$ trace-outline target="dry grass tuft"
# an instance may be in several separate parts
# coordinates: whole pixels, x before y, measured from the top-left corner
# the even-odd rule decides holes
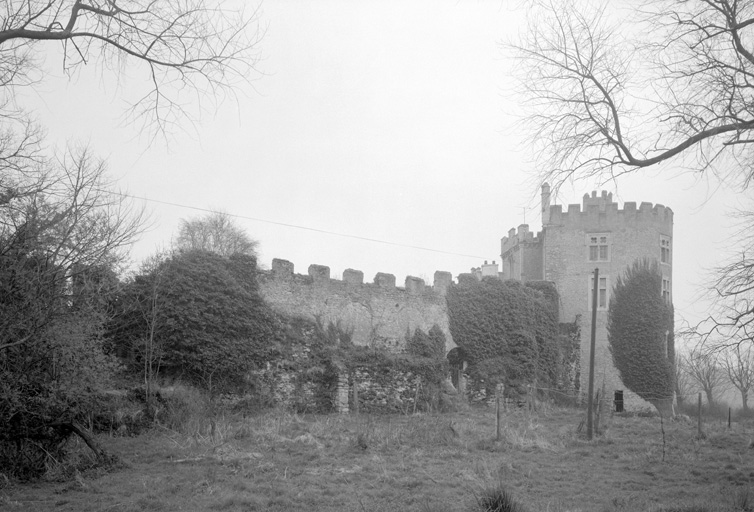
[[[527,512],[527,510],[521,503],[514,499],[512,493],[505,489],[501,482],[495,485],[484,489],[476,496],[477,511],[482,512]]]

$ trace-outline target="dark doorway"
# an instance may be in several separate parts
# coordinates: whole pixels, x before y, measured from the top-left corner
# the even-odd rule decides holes
[[[615,412],[624,412],[624,406],[623,391],[621,390],[616,390],[614,394]]]
[[[449,351],[447,358],[449,363],[452,383],[454,387],[458,390],[460,389],[460,383],[463,376],[464,361],[466,359],[464,351],[459,346]]]

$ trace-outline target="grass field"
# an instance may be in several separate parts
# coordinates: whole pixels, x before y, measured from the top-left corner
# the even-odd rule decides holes
[[[688,420],[664,423],[665,444],[659,418],[616,416],[609,419],[606,434],[588,443],[576,433],[585,413],[579,410],[548,408],[532,413],[518,410],[502,415],[500,442],[496,440],[495,411],[481,407],[466,412],[443,415],[387,416],[296,415],[277,411],[249,418],[225,417],[216,421],[214,437],[209,435],[209,426],[194,429],[193,436],[158,428],[137,437],[98,436],[101,443],[122,461],[113,468],[84,470],[56,483],[54,467],[45,481],[23,484],[0,480],[0,510],[121,511],[248,511],[257,510],[412,511],[480,511],[478,504],[487,490],[503,487],[528,511],[685,511],[754,511],[754,423],[735,423],[729,431],[724,423],[705,424],[706,439],[696,440],[696,423]],[[74,442],[70,450],[87,454]]]

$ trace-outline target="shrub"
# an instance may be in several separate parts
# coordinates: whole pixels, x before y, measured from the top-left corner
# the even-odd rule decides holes
[[[503,484],[499,483],[485,489],[476,497],[477,505],[477,510],[481,512],[526,512],[527,509],[519,502],[514,499],[511,493],[504,489]]]
[[[656,261],[637,260],[616,282],[610,299],[607,329],[609,346],[613,361],[622,381],[627,388],[654,405],[662,416],[672,416],[672,402],[674,383],[673,310],[661,294],[662,275]]]
[[[208,421],[213,412],[207,393],[198,388],[179,384],[168,390],[160,391],[161,402],[164,406],[159,409],[155,417],[155,421],[167,428],[186,434],[191,434],[201,430],[203,425]]]
[[[161,355],[160,372],[164,375],[180,376],[214,393],[241,389],[249,372],[264,366],[274,357],[280,356],[278,343],[282,335],[279,319],[259,295],[256,261],[253,257],[238,254],[228,257],[196,250],[176,253],[158,263],[156,267],[137,276],[127,284],[119,302],[121,310],[110,328],[113,343],[121,353],[140,354],[145,337],[152,336],[151,342]],[[141,360],[135,367],[138,371],[144,366]]]

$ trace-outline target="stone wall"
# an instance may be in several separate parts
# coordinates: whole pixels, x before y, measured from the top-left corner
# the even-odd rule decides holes
[[[400,351],[405,347],[407,333],[412,334],[418,328],[427,332],[436,324],[446,336],[446,352],[456,346],[450,335],[445,293],[451,282],[451,275],[447,272],[435,272],[433,286],[427,286],[422,279],[410,276],[406,278],[404,288],[395,287],[395,275],[383,273],[376,274],[373,283],[365,283],[363,272],[351,269],[343,271],[343,280],[331,279],[329,266],[310,265],[307,275],[295,274],[292,262],[274,258],[271,270],[263,272],[259,279],[261,295],[274,309],[289,316],[302,317],[321,322],[324,327],[331,322],[345,330],[353,330],[352,342],[357,345]]]
[[[385,372],[364,367],[360,367],[353,373],[349,389],[349,402],[351,411],[355,411],[355,404],[358,397],[358,412],[375,413],[398,413],[409,414],[416,410],[421,411],[427,410],[426,393],[422,393],[422,382],[420,377],[407,372],[403,372],[395,369]]]

